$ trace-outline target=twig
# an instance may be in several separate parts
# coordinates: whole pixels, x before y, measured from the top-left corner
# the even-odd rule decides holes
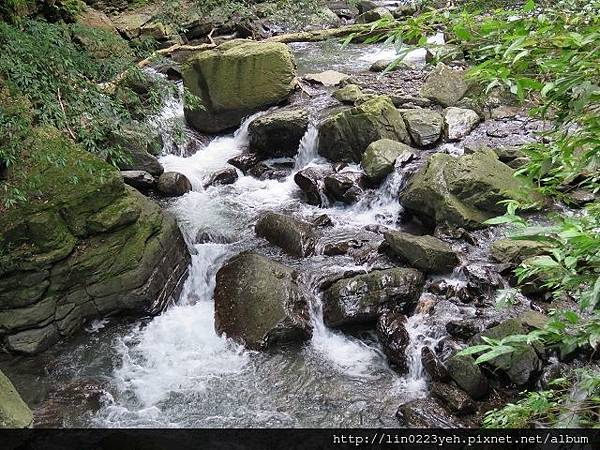
[[[60,90],[60,88],[57,88],[57,98],[65,119],[65,124],[66,128],[70,135],[73,140],[76,140],[76,137],[74,133],[68,125],[68,120],[64,105],[62,101]]]

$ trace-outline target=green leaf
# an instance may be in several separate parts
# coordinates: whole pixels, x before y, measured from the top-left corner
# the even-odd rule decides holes
[[[535,1],[533,0],[527,0],[523,7],[523,11],[528,12],[535,10],[536,6]]]
[[[491,351],[486,353],[480,356],[475,360],[475,364],[479,365],[483,363],[494,359],[500,356],[514,352],[516,349],[511,346],[500,346],[495,348]]]
[[[462,356],[467,356],[483,352],[491,349],[492,347],[489,345],[476,345],[474,346],[468,347],[465,349],[457,353],[457,355]]]

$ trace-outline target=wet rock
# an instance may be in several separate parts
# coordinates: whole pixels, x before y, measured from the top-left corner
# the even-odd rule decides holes
[[[381,314],[377,321],[376,330],[379,341],[388,360],[399,373],[406,373],[408,369],[407,364],[407,357],[406,350],[410,342],[410,338],[406,326],[406,316],[394,310],[389,310]]]
[[[354,203],[359,200],[359,199],[363,193],[364,181],[364,174],[352,171],[345,171],[332,174],[325,177],[324,181],[325,193],[329,197],[335,201],[339,201],[343,203],[350,204]]]
[[[323,199],[322,197],[322,193],[324,189],[324,178],[332,173],[331,169],[324,170],[319,167],[310,167],[301,170],[294,175],[294,181],[301,189],[307,202],[312,205],[318,206],[322,206]]]
[[[297,154],[300,142],[307,129],[309,120],[308,113],[305,109],[300,108],[279,110],[260,117],[252,121],[249,125],[248,131],[249,135],[249,150],[258,155],[260,159],[265,159],[281,157],[293,157]]]
[[[413,142],[420,147],[425,147],[434,144],[441,137],[444,121],[441,115],[435,111],[419,109],[415,110],[404,111],[402,114]]]
[[[547,243],[537,241],[521,240],[507,238],[494,241],[490,247],[490,254],[495,260],[502,263],[519,264],[528,257],[543,255],[548,253],[549,247]]]
[[[488,362],[492,366],[505,372],[513,383],[519,385],[523,385],[529,382],[533,374],[537,372],[541,369],[541,361],[534,347],[530,345],[525,345],[521,346],[517,346],[514,352],[502,355],[495,358]],[[485,331],[478,336],[473,341],[476,345],[484,343],[481,337],[486,337],[491,339],[498,340],[511,336],[527,334],[527,330],[523,327],[522,322],[518,319],[509,319],[496,326]]]
[[[353,104],[360,98],[364,95],[360,87],[354,84],[349,84],[333,92],[332,96],[337,100],[343,103],[349,104]]]
[[[346,255],[350,249],[362,248],[362,243],[353,239],[348,240],[332,243],[328,243],[324,245],[323,249],[323,253],[327,256]]]
[[[159,178],[157,184],[157,190],[162,194],[166,196],[180,196],[192,190],[192,185],[185,175],[177,172],[164,172]]]
[[[304,257],[313,254],[316,240],[316,235],[313,225],[305,221],[281,214],[270,212],[262,216],[258,221],[255,227],[256,234],[261,237],[267,239],[270,243],[279,247],[289,254],[296,257]]]
[[[445,328],[448,333],[453,337],[461,340],[466,341],[470,339],[478,333],[480,332],[480,328],[476,322],[467,320],[454,320],[447,323]]]
[[[508,162],[507,163],[508,166],[516,170],[521,168],[530,163],[532,161],[527,157],[520,157],[512,160]]]
[[[365,151],[371,143],[381,139],[389,139],[406,143],[411,143],[402,117],[389,98],[385,96],[378,96],[362,103],[358,106],[342,111],[327,118],[319,127],[319,154],[333,161],[360,162]]]
[[[590,191],[583,189],[576,189],[567,193],[567,197],[570,203],[576,207],[580,208],[590,203],[593,203],[596,199],[596,194]]]
[[[416,157],[416,151],[408,145],[388,139],[381,139],[370,144],[362,157],[361,165],[366,175],[370,182],[375,183],[379,182],[394,170],[396,163],[405,164]]]
[[[415,314],[422,314],[431,315],[435,311],[435,307],[437,302],[437,300],[435,296],[428,293],[425,293],[421,295],[415,308]]]
[[[468,135],[477,125],[480,121],[480,119],[476,112],[472,110],[453,107],[448,107],[444,113],[444,120],[447,136],[450,141],[457,141]]]
[[[10,380],[0,370],[0,429],[5,428],[26,428],[30,427],[33,421],[33,416],[31,411],[27,405],[23,400]]]
[[[426,272],[441,273],[450,271],[459,264],[459,259],[457,253],[453,251],[450,245],[443,241],[432,236],[425,235],[421,236],[413,235],[398,231],[388,231],[384,235],[390,250],[395,256],[407,262],[411,266],[422,270]]]
[[[467,295],[473,299],[479,298],[484,300],[492,298],[494,291],[503,286],[503,278],[497,271],[495,266],[482,263],[474,263],[462,267],[462,271],[467,279],[466,289]]]
[[[359,15],[356,19],[356,23],[360,24],[364,24],[379,21],[377,20],[386,19],[393,20],[394,18],[391,12],[387,9],[383,7],[377,7],[373,9],[370,9]]]
[[[424,398],[411,401],[400,406],[396,414],[396,417],[401,427],[420,428],[456,428],[474,426],[474,424],[465,423],[445,409],[445,407],[433,398]]]
[[[147,191],[153,188],[156,181],[152,175],[147,172],[143,171],[121,171],[121,175],[123,179],[124,183],[137,189],[143,192]]]
[[[272,179],[281,180],[287,177],[290,173],[290,169],[283,166],[270,165],[263,162],[260,162],[252,167],[247,171],[247,175],[249,175],[258,179],[263,180]]]
[[[463,72],[455,69],[450,68],[443,63],[439,63],[435,68],[428,76],[421,90],[421,95],[434,101],[446,107],[455,105],[466,93],[468,89],[468,85],[465,80]]]
[[[187,61],[183,71],[184,84],[191,92],[202,100],[203,108],[193,109],[185,108],[185,116],[188,122],[200,132],[215,133],[237,126],[243,118],[268,106],[279,104],[291,94],[295,86],[296,69],[293,56],[286,44],[271,42],[258,42],[246,40],[233,40],[220,45],[214,50],[200,51]]]
[[[465,392],[449,384],[433,382],[431,386],[431,394],[457,415],[466,415],[474,413],[476,410],[476,404]]]
[[[119,147],[124,149],[128,159],[124,161],[119,161],[118,165],[119,169],[126,171],[144,171],[149,173],[154,176],[160,176],[164,171],[163,167],[154,155],[160,153],[162,142],[160,136],[152,134],[150,136],[147,129],[128,128],[123,130],[113,132],[110,141],[112,146]]]
[[[428,224],[449,227],[460,227],[468,230],[482,227],[485,220],[503,213],[505,208],[499,201],[511,199],[523,199],[526,188],[522,181],[515,178],[513,170],[499,161],[492,151],[481,151],[470,155],[457,157],[439,153],[431,156],[426,165],[415,174],[401,195],[401,201],[406,208]]]
[[[558,387],[555,381],[564,377],[568,373],[569,369],[569,365],[554,360],[547,366],[543,370],[540,376],[539,381],[540,387],[544,390],[552,389]]]
[[[410,96],[399,94],[394,94],[390,96],[395,106],[399,108],[402,107],[406,107],[408,104],[419,107],[424,108],[431,106],[432,102],[431,100],[426,98],[420,97]]]
[[[303,76],[304,80],[316,84],[320,84],[326,87],[338,86],[350,80],[351,77],[349,75],[332,70],[327,70],[323,72],[307,74]]]
[[[458,385],[462,389],[470,395],[473,399],[478,400],[483,398],[487,395],[489,388],[488,380],[483,374],[480,369],[475,363],[471,356],[464,356],[454,355],[445,363],[450,376]]]
[[[334,226],[334,224],[331,218],[326,214],[321,214],[316,217],[312,220],[312,224],[318,227],[330,227]]]
[[[370,67],[369,70],[372,72],[382,72],[387,70],[388,72],[405,69],[410,68],[407,64],[401,61],[394,59],[383,59],[375,61]]]
[[[232,241],[226,236],[216,231],[210,230],[200,230],[197,234],[194,242],[197,244],[213,243],[222,244],[228,244]]]
[[[423,347],[421,350],[421,362],[426,372],[433,381],[444,382],[449,381],[450,377],[447,370],[445,366],[438,358],[432,350],[428,347]]]
[[[394,17],[398,19],[413,15],[417,13],[418,9],[418,8],[416,3],[412,3],[410,4],[398,5],[396,8],[392,10],[392,13]]]
[[[251,153],[244,153],[231,159],[227,162],[241,171],[245,174],[254,166],[260,162],[258,155]]]
[[[235,168],[231,167],[222,169],[212,174],[204,184],[205,189],[211,186],[222,185],[227,185],[232,184],[236,182],[238,178],[238,174]]]
[[[423,275],[414,269],[394,268],[393,269],[379,270],[340,280],[333,284],[324,294],[324,319],[327,325],[333,327],[358,323],[372,322],[376,320],[382,308],[386,305],[402,309],[416,302],[420,294],[424,281]]]
[[[217,273],[215,291],[215,324],[217,332],[242,344],[251,349],[264,349],[278,343],[303,340],[310,338],[311,330],[307,300],[303,295],[297,280],[297,272],[291,268],[254,253],[242,253],[227,262]]]
[[[376,2],[369,0],[361,0],[357,2],[356,6],[358,10],[359,14],[364,14],[365,12],[373,10],[377,8],[378,6]]]

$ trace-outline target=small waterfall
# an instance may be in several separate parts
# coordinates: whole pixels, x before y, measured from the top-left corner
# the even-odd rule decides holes
[[[318,129],[312,122],[305,133],[300,142],[298,154],[296,158],[294,170],[299,171],[316,159],[319,158],[318,153]]]

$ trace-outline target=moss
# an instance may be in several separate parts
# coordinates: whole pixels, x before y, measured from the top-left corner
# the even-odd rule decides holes
[[[10,380],[0,371],[0,428],[25,428],[30,426],[33,421],[33,416],[31,411],[22,399]]]

